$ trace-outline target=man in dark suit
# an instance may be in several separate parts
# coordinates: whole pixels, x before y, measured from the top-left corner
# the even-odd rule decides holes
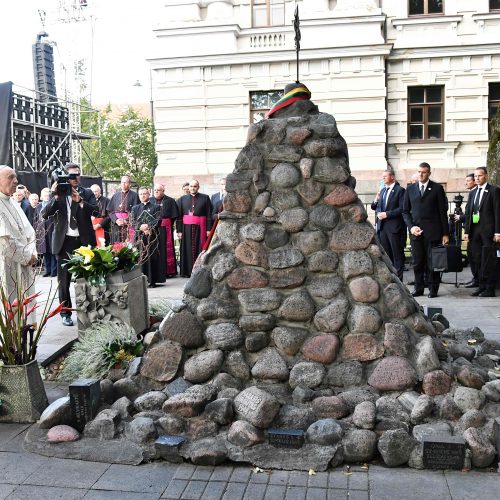
[[[57,261],[58,293],[60,303],[67,307],[71,308],[70,285],[71,276],[66,266],[63,267],[64,262],[73,251],[81,246],[96,245],[95,232],[92,225],[91,216],[99,213],[95,197],[91,190],[79,186],[80,180],[80,167],[74,163],[68,163],[65,168],[69,176],[69,183],[71,187],[71,194],[67,196],[57,195],[57,185],[56,181],[51,187],[51,198],[47,204],[42,210],[42,217],[46,220],[52,216],[54,221],[54,229],[52,237],[52,253],[56,255]],[[74,326],[71,317],[71,312],[63,311],[61,315],[65,326]]]
[[[412,251],[415,281],[415,287],[412,294],[415,298],[424,294],[424,276],[426,269],[429,282],[429,291],[428,298],[437,297],[440,280],[440,273],[432,271],[431,254],[431,248],[440,244],[449,244],[449,229],[447,213],[447,199],[442,186],[430,180],[431,168],[429,164],[424,162],[419,165],[417,172],[419,176],[419,182],[408,186],[404,197],[403,218],[410,232],[410,238]]]
[[[217,218],[219,213],[222,209],[223,200],[226,194],[225,188],[226,184],[226,178],[222,178],[220,181],[220,191],[212,195],[211,194],[212,216],[212,220],[214,223]]]
[[[395,180],[395,176],[393,171],[388,169],[383,174],[384,187],[381,191],[375,208],[377,235],[380,243],[388,255],[396,271],[398,277],[402,282],[404,267],[404,247],[406,240],[406,227],[402,215],[405,189],[400,186]]]
[[[484,262],[486,247],[491,247],[491,252],[495,254],[492,261],[496,262],[496,252],[493,244],[500,242],[500,192],[499,188],[488,183],[488,175],[485,166],[475,169],[474,176],[477,187],[470,192],[465,211],[465,232],[464,237],[469,243],[469,255],[473,277],[473,284],[479,288],[471,294],[475,296],[486,297],[495,297],[496,273],[494,268],[487,273]]]

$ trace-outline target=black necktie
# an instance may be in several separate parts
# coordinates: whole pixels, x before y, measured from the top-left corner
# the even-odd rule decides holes
[[[388,193],[388,188],[385,188],[385,190],[382,196],[382,202],[381,206],[382,212],[384,212],[386,208]]]
[[[420,190],[421,198],[424,194],[425,190],[425,186],[423,185],[422,184]]]
[[[473,210],[474,213],[478,213],[479,211],[480,198],[481,194],[481,189],[483,188],[478,188],[476,196],[474,201]]]
[[[70,228],[74,230],[78,229],[77,228],[77,223],[76,216],[78,205],[73,199],[71,203],[70,216]]]

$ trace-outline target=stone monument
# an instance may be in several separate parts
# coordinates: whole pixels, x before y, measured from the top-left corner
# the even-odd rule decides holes
[[[211,247],[201,257],[185,289],[185,297],[175,315],[163,321],[154,341],[144,355],[139,372],[114,383],[102,381],[110,406],[85,427],[84,437],[103,440],[121,436],[142,449],[143,460],[162,455],[176,461],[180,456],[199,464],[218,464],[228,459],[282,469],[322,470],[346,462],[366,462],[379,455],[388,466],[406,465],[423,468],[423,439],[437,434],[444,450],[447,436],[462,435],[468,448],[464,465],[489,466],[495,457],[493,421],[500,399],[500,380],[488,381],[488,354],[495,351],[476,330],[454,330],[439,323],[439,334],[395,274],[390,262],[375,240],[374,230],[354,189],[356,180],[351,176],[347,148],[332,115],[321,113],[300,84],[293,84],[285,93],[301,97],[249,128],[247,143],[236,158],[234,171],[227,177],[225,205]],[[459,342],[473,338],[484,347],[480,353]],[[160,443],[175,443],[164,452],[155,451],[154,442],[160,436]],[[427,466],[432,467],[434,454],[427,454]]]

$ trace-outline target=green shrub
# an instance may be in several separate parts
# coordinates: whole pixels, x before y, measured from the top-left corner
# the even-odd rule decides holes
[[[65,361],[60,378],[67,381],[73,381],[80,378],[92,378],[99,379],[104,378],[110,369],[117,364],[125,365],[142,352],[142,343],[138,338],[133,328],[126,324],[109,322],[105,323],[99,322],[81,334]]]

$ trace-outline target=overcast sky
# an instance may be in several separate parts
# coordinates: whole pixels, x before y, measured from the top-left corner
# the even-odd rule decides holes
[[[34,88],[33,72],[31,51],[38,32],[43,30],[38,10],[44,10],[46,14],[45,30],[49,35],[49,40],[56,42],[57,46],[54,50],[56,61],[56,84],[64,86],[65,76],[61,63],[66,67],[66,85],[71,88],[71,60],[79,55],[84,57],[87,64],[86,77],[89,87],[86,93],[91,94],[92,104],[121,103],[136,103],[149,101],[149,66],[145,60],[152,53],[149,49],[152,37],[153,11],[156,0],[87,0],[88,6],[85,10],[87,21],[67,23],[61,22],[61,16],[58,8],[59,4],[72,5],[75,0],[0,0],[0,82],[11,81],[23,87]],[[132,85],[138,80],[142,83],[142,88]]]

